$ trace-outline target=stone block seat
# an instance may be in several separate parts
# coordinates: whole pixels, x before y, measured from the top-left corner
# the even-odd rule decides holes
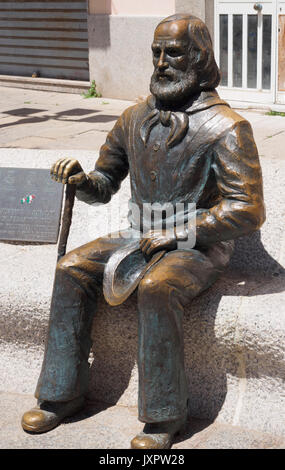
[[[235,251],[228,269],[214,285],[190,303],[185,312],[185,359],[190,391],[190,416],[208,419],[285,436],[285,422],[284,418],[285,400],[284,386],[285,372],[284,350],[285,342],[285,236],[284,232],[285,204],[284,184],[285,160],[265,159],[262,161],[267,219],[260,231],[236,241]],[[47,323],[53,276],[56,260],[56,246],[50,245],[1,243],[2,288],[0,295],[0,308],[1,356],[0,369],[3,389],[25,393],[33,393],[43,356],[43,345]],[[137,370],[136,366],[137,336],[136,291],[122,306],[109,307],[102,297],[93,326],[92,335],[94,341],[90,363],[90,376],[89,399],[127,406],[135,406],[137,402]],[[91,210],[84,204],[76,202],[69,244],[70,249],[88,241],[83,229]],[[94,155],[87,154],[85,168],[91,169]],[[128,181],[122,189],[128,200]],[[106,209],[101,207],[97,209],[102,215]],[[101,219],[98,215],[98,228]]]

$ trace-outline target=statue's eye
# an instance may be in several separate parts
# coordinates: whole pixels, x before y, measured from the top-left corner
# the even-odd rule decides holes
[[[177,57],[182,55],[182,51],[180,49],[172,48],[167,48],[166,50],[166,54],[172,57]]]
[[[160,57],[161,51],[159,48],[154,48],[156,47],[152,48],[152,50],[154,57]]]

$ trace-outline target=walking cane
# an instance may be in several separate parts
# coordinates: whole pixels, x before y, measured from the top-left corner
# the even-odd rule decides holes
[[[64,211],[63,209],[61,230],[59,242],[58,247],[58,253],[57,262],[65,255],[68,236],[72,220],[72,213],[74,204],[76,189],[76,184],[66,184]]]

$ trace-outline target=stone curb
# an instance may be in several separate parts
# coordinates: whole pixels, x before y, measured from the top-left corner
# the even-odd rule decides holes
[[[19,76],[1,75],[0,78],[0,86],[7,87],[12,87],[45,91],[72,93],[76,94],[87,91],[90,87],[90,83],[86,81],[68,80],[54,79],[35,77],[37,78]]]

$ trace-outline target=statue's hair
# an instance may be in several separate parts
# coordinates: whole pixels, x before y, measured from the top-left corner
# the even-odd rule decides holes
[[[218,86],[221,78],[220,71],[215,61],[213,47],[211,37],[207,27],[203,21],[193,15],[187,14],[175,14],[162,20],[159,25],[164,23],[171,22],[184,21],[188,22],[188,33],[190,41],[189,48],[189,53],[195,60],[200,90],[214,89]]]

